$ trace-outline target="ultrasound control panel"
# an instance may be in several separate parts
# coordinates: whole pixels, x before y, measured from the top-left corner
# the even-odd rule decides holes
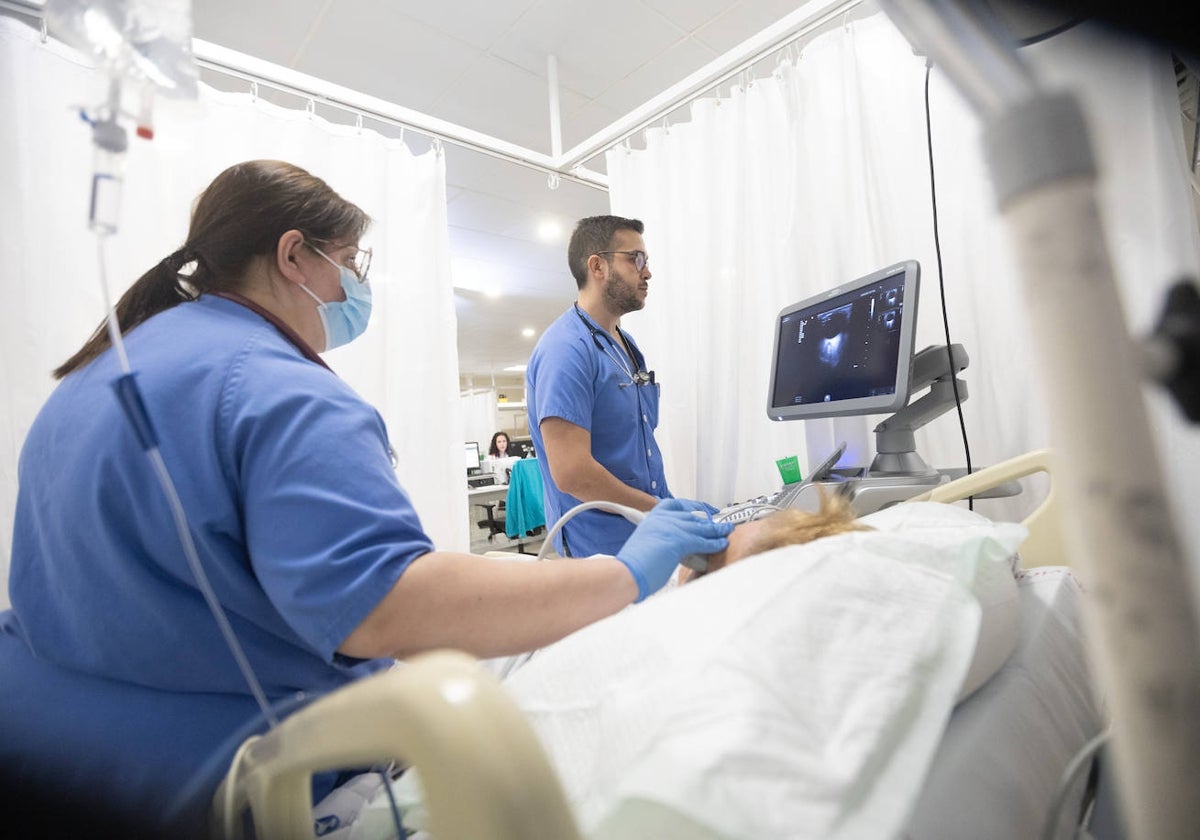
[[[713,516],[714,521],[723,521],[738,524],[765,516],[777,510],[794,509],[811,512],[819,511],[822,492],[827,496],[841,495],[846,498],[856,516],[862,516],[908,500],[937,486],[963,476],[966,469],[933,470],[927,475],[889,475],[871,474],[863,468],[830,468],[836,458],[812,473],[808,480],[787,485],[772,493],[727,506]],[[1022,487],[1016,480],[1010,480],[979,494],[974,498],[996,498],[1019,495]]]
[[[730,505],[720,511],[713,517],[714,521],[730,522],[737,524],[764,516],[775,510],[796,508],[815,511],[819,509],[820,491],[813,489],[817,483],[826,488],[825,492],[841,492],[840,488],[847,478],[835,474],[834,467],[845,452],[846,443],[842,442],[812,471],[806,480],[785,485],[773,494],[760,496],[743,502]]]

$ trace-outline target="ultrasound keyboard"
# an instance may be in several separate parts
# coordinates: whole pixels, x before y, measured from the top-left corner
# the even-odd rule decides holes
[[[846,443],[842,442],[812,471],[806,480],[787,484],[770,496],[760,496],[743,502],[730,505],[715,514],[713,520],[738,524],[749,521],[774,509],[788,509],[792,508],[803,490],[815,481],[820,481],[828,478],[832,470],[846,449]]]

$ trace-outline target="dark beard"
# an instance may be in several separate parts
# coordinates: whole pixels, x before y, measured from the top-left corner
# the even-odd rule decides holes
[[[615,276],[610,276],[603,288],[603,298],[608,310],[623,314],[639,310],[644,307],[644,303],[637,295],[636,287],[632,288]]]

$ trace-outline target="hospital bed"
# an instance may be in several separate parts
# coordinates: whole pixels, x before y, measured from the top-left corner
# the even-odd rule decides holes
[[[401,668],[361,681],[313,703],[264,736],[249,739],[238,753],[213,802],[213,823],[219,837],[242,837],[245,812],[251,812],[258,836],[307,839],[314,835],[309,778],[314,771],[401,761],[419,772],[432,835],[439,839],[581,838],[580,821],[564,790],[562,769],[554,765],[515,699],[490,673],[462,654],[439,652],[415,658]],[[1103,711],[1093,697],[1083,654],[1078,614],[1082,590],[1070,571],[1057,565],[1062,556],[1053,481],[1044,500],[1022,523],[1030,534],[1019,547],[1018,601],[992,613],[1012,618],[1008,631],[992,627],[976,648],[971,670],[985,659],[981,685],[970,685],[971,673],[936,744],[936,752],[899,807],[907,816],[892,834],[905,840],[1033,838],[1040,835],[1065,766],[1102,728]],[[952,502],[1003,482],[1052,469],[1051,453],[1039,450],[931,490],[914,501]],[[1067,824],[1079,815],[1083,794],[1078,785],[1067,791]],[[727,836],[697,823],[678,835],[692,838]],[[671,836],[652,825],[658,814],[639,832],[625,829],[620,836]]]

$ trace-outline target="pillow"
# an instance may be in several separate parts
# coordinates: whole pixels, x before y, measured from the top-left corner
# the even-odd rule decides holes
[[[712,836],[757,838],[777,836],[831,838],[895,835],[901,828],[957,698],[994,669],[994,648],[975,645],[982,611],[972,592],[992,596],[1000,568],[1011,584],[1009,560],[1025,533],[1020,526],[998,525],[964,511],[934,504],[869,519],[876,531],[850,533],[760,554],[590,626],[539,653],[505,683],[545,745],[588,837],[644,837],[647,814],[653,814],[655,838],[695,838],[701,825]],[[986,654],[975,667],[976,649]]]
[[[891,532],[904,531],[924,543],[955,549],[961,553],[957,557],[936,552],[922,562],[929,562],[956,576],[972,592],[981,609],[979,630],[971,662],[956,699],[959,703],[980,687],[1003,666],[1016,648],[1019,638],[1020,607],[1016,577],[1019,570],[1019,554],[1004,547],[1010,543],[998,543],[987,538],[999,527],[987,518],[959,506],[934,502],[913,502],[894,506],[860,518],[861,522],[878,530]],[[1021,541],[1023,526],[1001,525]],[[977,562],[971,562],[971,556],[977,554]]]
[[[969,687],[981,612],[972,590],[990,593],[991,566],[1005,565],[1025,533],[1020,526],[998,525],[940,504],[923,512],[915,507],[866,518],[878,530],[848,533],[760,554],[602,620],[541,651],[504,683],[547,751],[586,837],[676,840],[780,837],[826,839],[898,836],[923,782],[957,697]],[[410,771],[397,784],[396,798],[407,806],[420,801],[417,774]]]

